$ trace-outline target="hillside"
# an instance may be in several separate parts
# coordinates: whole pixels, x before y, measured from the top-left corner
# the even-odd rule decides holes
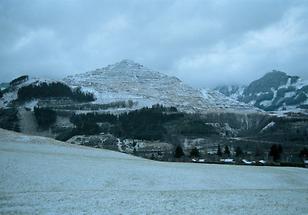
[[[211,106],[219,108],[222,110],[228,111],[243,112],[241,113],[250,112],[262,112],[262,110],[250,104],[247,104],[243,102],[238,101],[237,99],[230,96],[228,96],[216,90],[206,89],[202,89],[201,91],[203,94],[205,99]]]
[[[12,80],[7,88],[2,92],[3,96],[0,96],[0,107],[26,107],[32,109],[35,105],[46,106],[59,110],[76,112],[101,111],[107,111],[117,113],[139,109],[143,107],[149,107],[155,104],[160,104],[165,106],[174,107],[183,112],[196,113],[202,113],[222,111],[235,112],[258,112],[261,110],[255,107],[237,101],[213,90],[207,89],[200,90],[187,85],[176,77],[169,76],[145,67],[142,65],[130,60],[122,60],[120,62],[92,71],[66,77],[62,80],[48,80],[32,77],[25,75]]]
[[[0,189],[0,214],[160,214],[279,214],[306,214],[308,208],[306,202],[308,195],[308,169],[296,168],[258,167],[177,163],[166,163],[147,160],[111,151],[64,144],[48,138],[29,136],[3,130],[0,130],[0,172],[1,176]]]
[[[215,88],[220,92],[229,97],[237,99],[238,101],[253,105],[258,108],[262,109],[266,111],[303,111],[307,110],[308,102],[308,81],[303,80],[296,76],[291,76],[283,72],[274,70],[271,72],[266,74],[259,79],[252,82],[246,87],[230,86],[224,86]]]
[[[131,100],[138,108],[146,106],[150,106],[158,103],[167,106],[172,106],[176,107],[181,111],[190,112],[194,112],[229,111],[251,111],[251,106],[250,108],[246,106],[235,101],[230,105],[219,102],[224,95],[214,96],[207,92],[195,89],[183,83],[182,81],[175,77],[169,76],[145,67],[142,65],[130,60],[122,60],[122,61],[106,67],[85,73],[66,77],[64,80],[67,84],[74,87],[77,86],[81,87],[85,91],[93,92],[97,99],[94,103],[107,103]],[[235,105],[236,102],[239,106]]]
[[[69,85],[74,86],[79,86],[86,90],[94,93],[97,99],[96,103],[108,103],[118,101],[123,101],[132,100],[138,107],[150,106],[158,103],[170,106],[175,106],[185,111],[197,111],[206,110],[211,108],[204,100],[201,93],[191,87],[184,85],[179,79],[165,75],[147,68],[142,65],[129,60],[124,60],[119,62],[97,70],[77,75],[67,77],[63,80]]]

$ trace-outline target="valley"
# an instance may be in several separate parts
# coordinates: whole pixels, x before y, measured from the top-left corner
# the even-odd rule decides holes
[[[306,202],[308,195],[308,169],[284,167],[251,167],[245,166],[164,162],[153,161],[113,151],[68,144],[48,138],[21,134],[0,129],[0,175],[1,179],[0,188],[0,214],[43,214],[47,213],[58,214],[136,214],[144,213],[151,214],[194,214],[199,213],[220,214],[259,214],[260,210],[265,213],[270,213],[276,215],[293,214],[294,210],[298,214],[305,214],[308,210]]]
[[[305,110],[300,108],[288,110],[288,108],[271,111],[243,96],[248,95],[252,98],[258,98],[269,90],[277,88],[279,92],[286,88],[295,87],[299,93],[305,93],[305,82],[298,77],[288,76],[284,73],[275,71],[264,76],[247,87],[234,86],[212,89],[195,89],[185,84],[176,77],[171,77],[148,68],[131,60],[122,61],[94,71],[67,77],[62,80],[47,80],[26,76],[22,76],[12,81],[3,91],[3,96],[0,100],[1,107],[0,118],[0,124],[2,128],[53,138],[73,144],[114,150],[154,160],[190,162],[197,159],[210,163],[224,163],[224,159],[232,159],[234,163],[243,164],[243,160],[249,160],[251,164],[266,160],[266,165],[280,165],[305,166],[305,160],[308,138],[308,118]],[[277,146],[282,147],[278,157],[273,156],[271,150]],[[275,76],[279,77],[272,87],[269,80]],[[176,150],[179,146],[182,151],[180,155],[176,155]],[[303,101],[299,105],[303,105],[308,101]],[[286,95],[280,93],[274,95]],[[259,87],[265,85],[264,89]]]

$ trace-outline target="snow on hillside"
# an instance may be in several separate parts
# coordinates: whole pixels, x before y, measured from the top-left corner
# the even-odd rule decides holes
[[[116,113],[145,107],[149,107],[155,104],[161,104],[167,106],[172,106],[176,107],[181,111],[196,113],[219,111],[258,111],[257,109],[243,103],[237,102],[233,99],[230,99],[224,95],[215,91],[196,89],[185,84],[177,78],[166,75],[152,70],[130,60],[122,60],[122,61],[106,67],[85,73],[69,76],[60,81],[65,83],[73,88],[80,87],[85,92],[91,92],[97,100],[91,103],[98,104],[108,104],[116,102],[127,102],[132,101],[133,106],[122,109],[116,109],[108,110]],[[17,98],[18,89],[26,85],[35,84],[55,82],[57,80],[47,80],[30,77],[29,79],[10,88],[9,92],[5,93],[0,100],[0,107],[7,107],[11,102]],[[38,101],[31,101],[23,106],[33,109],[33,107]]]
[[[214,101],[210,102],[205,98],[203,93],[199,90],[186,85],[176,77],[171,77],[161,73],[152,70],[130,60],[123,60],[115,64],[93,71],[68,77],[63,80],[71,86],[79,86],[83,88],[83,90],[93,92],[97,98],[96,103],[107,103],[117,101],[124,101],[131,100],[138,103],[138,107],[150,106],[158,103],[167,106],[176,106],[180,111],[197,112],[219,110],[223,107],[216,105]]]
[[[186,163],[166,163],[147,160],[120,153],[74,145],[69,145],[47,138],[23,135],[3,130],[0,131],[0,214],[273,214],[307,214],[308,208],[307,202],[308,194],[308,170],[301,168],[256,167],[225,165],[213,165]]]
[[[242,85],[221,85],[223,86],[218,86],[213,89],[221,93],[226,96],[235,100],[239,100],[239,98],[243,95],[244,89],[245,91],[246,86]]]
[[[232,98],[232,97],[225,96],[225,95],[216,90],[206,89],[202,89],[201,91],[204,96],[205,100],[211,105],[222,109],[232,111],[230,110],[237,111],[243,111],[247,112],[248,111],[260,112],[263,111],[257,108],[252,105],[247,104],[242,102],[237,101],[237,100]]]
[[[235,86],[221,86],[214,89],[229,97],[237,100],[254,106],[267,111],[272,111],[278,114],[282,114],[285,112],[295,112],[308,113],[308,81],[301,79],[297,76],[291,76],[283,72],[274,70],[266,74],[259,79],[252,82],[246,87]]]
[[[9,86],[9,91],[6,93],[4,93],[2,98],[0,98],[0,108],[7,107],[12,101],[17,99],[18,95],[18,90],[23,87],[26,86],[33,84],[34,85],[38,85],[42,83],[47,83],[60,82],[62,81],[58,81],[49,79],[45,79],[34,77],[29,77],[28,79],[21,83],[14,86]],[[34,100],[32,101],[27,102],[22,106],[27,107],[33,109],[37,102],[37,100]]]

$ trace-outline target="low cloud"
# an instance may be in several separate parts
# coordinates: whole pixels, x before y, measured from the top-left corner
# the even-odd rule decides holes
[[[23,74],[51,78],[61,78],[67,75],[89,71],[118,61],[125,58],[134,60],[154,69],[180,78],[187,83],[196,87],[212,87],[217,85],[235,83],[245,84],[274,69],[282,70],[290,74],[298,75],[308,79],[307,64],[306,58],[308,51],[308,2],[299,0],[287,0],[283,1],[267,0],[253,0],[248,3],[243,0],[229,1],[225,0],[215,1],[188,0],[178,1],[167,0],[147,1],[134,0],[130,1],[102,1],[94,0],[86,1],[78,0],[74,1],[4,0],[0,2],[0,25],[1,29],[0,40],[0,72],[2,81],[8,81],[17,76]]]
[[[298,8],[293,8],[286,12],[282,18],[277,22],[258,30],[248,31],[235,41],[231,43],[227,43],[223,41],[219,42],[212,47],[203,50],[198,54],[191,56],[187,56],[183,57],[174,63],[174,70],[179,72],[180,77],[184,78],[189,70],[193,75],[189,76],[187,81],[192,84],[200,86],[206,85],[211,86],[227,83],[232,84],[247,83],[262,76],[266,72],[276,69],[288,72],[289,74],[300,75],[307,78],[307,65],[300,56],[308,56],[308,31],[304,30],[308,23],[304,18],[306,10]]]

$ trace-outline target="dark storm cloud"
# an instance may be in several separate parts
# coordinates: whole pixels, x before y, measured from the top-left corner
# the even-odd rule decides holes
[[[286,0],[282,1],[274,0],[237,0],[231,1],[227,0],[197,1],[192,0],[172,1],[167,0],[145,1],[140,0],[118,1],[49,0],[1,0],[0,5],[0,72],[2,81],[7,81],[23,73],[38,76],[56,78],[71,74],[83,72],[104,66],[126,58],[132,59],[154,69],[177,76],[186,82],[197,87],[210,87],[217,84],[232,83],[246,83],[273,69],[281,70],[307,78],[308,34],[308,5],[307,1]]]

